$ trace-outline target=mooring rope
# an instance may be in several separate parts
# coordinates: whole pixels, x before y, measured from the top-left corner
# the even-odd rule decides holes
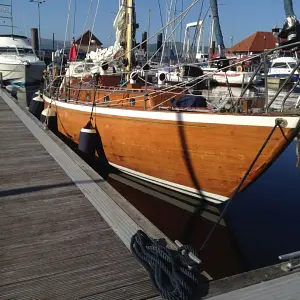
[[[194,298],[199,288],[200,280],[200,267],[199,262],[196,262],[197,259],[195,251],[189,246],[181,246],[177,251],[169,249],[157,242],[147,236],[143,231],[139,230],[131,239],[131,251],[140,263],[147,271],[154,286],[163,298],[169,300],[190,300]],[[195,260],[190,257],[196,257]]]

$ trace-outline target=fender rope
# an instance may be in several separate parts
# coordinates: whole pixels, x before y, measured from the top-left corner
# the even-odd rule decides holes
[[[148,237],[143,231],[139,230],[136,234],[132,236],[130,248],[133,254],[144,268],[146,269],[154,286],[163,298],[169,300],[189,300],[193,299],[198,289],[200,281],[200,269],[199,264],[193,259],[193,255],[196,256],[195,250],[188,246],[180,246],[177,251],[169,249]]]

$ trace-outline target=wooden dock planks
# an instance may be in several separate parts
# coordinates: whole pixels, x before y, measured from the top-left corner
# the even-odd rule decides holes
[[[78,180],[75,185],[73,181],[46,150],[3,100],[0,97],[0,267],[0,299],[138,299],[150,299],[158,295],[153,289],[147,274],[134,258],[122,242],[80,190],[77,185],[92,184],[92,181]]]

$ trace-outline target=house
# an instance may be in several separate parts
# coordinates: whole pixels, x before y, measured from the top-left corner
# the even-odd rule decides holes
[[[75,44],[80,45],[80,49],[81,49],[87,52],[88,48],[93,51],[94,51],[98,48],[99,48],[103,45],[101,41],[93,34],[92,34],[90,30],[87,30],[84,34],[75,41]],[[89,44],[90,42],[90,46],[89,48]],[[91,43],[90,41],[91,39]]]
[[[233,53],[237,55],[244,55],[261,53],[265,51],[266,50],[272,49],[275,47],[276,43],[276,39],[273,34],[272,32],[257,32],[243,40],[238,43],[229,49],[227,49],[227,52]]]

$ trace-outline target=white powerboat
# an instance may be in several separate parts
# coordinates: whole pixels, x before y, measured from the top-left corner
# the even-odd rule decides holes
[[[29,84],[37,83],[41,80],[43,72],[46,66],[44,61],[41,61],[34,52],[33,49],[29,43],[28,39],[24,36],[9,34],[5,35],[0,35],[0,70],[4,83],[22,86]]]
[[[272,61],[271,67],[269,68],[268,75],[269,78],[285,78],[289,77],[292,71],[296,66],[298,62],[296,58],[290,57],[280,57],[273,60]],[[299,74],[297,70],[291,78],[291,82],[297,82],[299,78]]]

